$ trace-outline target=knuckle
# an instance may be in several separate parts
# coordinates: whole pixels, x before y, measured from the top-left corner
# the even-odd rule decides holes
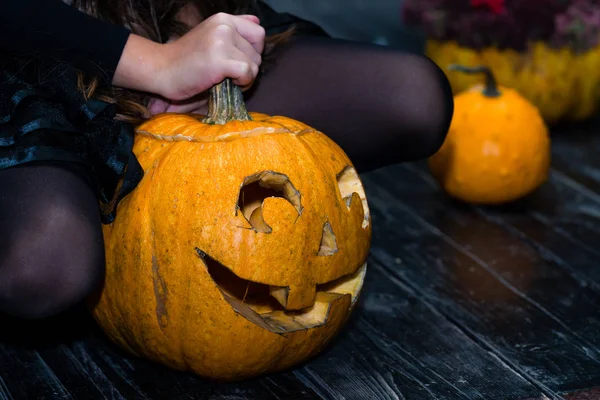
[[[247,62],[243,62],[241,68],[242,75],[246,76],[247,75],[251,73],[252,69],[251,64]]]
[[[218,24],[215,28],[215,34],[218,36],[229,36],[233,33],[233,28],[229,25],[225,23],[220,23],[222,24]]]
[[[226,21],[227,19],[227,14],[223,12],[216,12],[211,18],[215,21],[219,23],[222,23]]]

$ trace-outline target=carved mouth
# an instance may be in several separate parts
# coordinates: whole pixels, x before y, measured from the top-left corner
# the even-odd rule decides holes
[[[314,305],[298,310],[286,310],[276,298],[278,291],[271,286],[246,280],[239,277],[226,267],[196,248],[197,255],[203,260],[211,277],[235,312],[262,328],[274,333],[283,334],[319,327],[327,323],[331,304],[337,298],[347,295],[351,295],[351,305],[355,304],[362,287],[366,270],[366,262],[354,273],[324,284],[317,285]]]

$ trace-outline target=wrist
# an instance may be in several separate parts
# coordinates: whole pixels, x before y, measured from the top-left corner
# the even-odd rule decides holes
[[[125,45],[120,59],[113,77],[112,84],[121,87],[159,95],[164,95],[164,89],[162,86],[163,79],[161,77],[166,68],[165,67],[168,57],[165,56],[165,45],[153,41],[132,33],[129,37]]]

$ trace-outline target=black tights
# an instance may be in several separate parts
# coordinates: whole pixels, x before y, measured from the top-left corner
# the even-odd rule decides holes
[[[74,305],[81,300],[101,282],[104,270],[104,248],[97,197],[87,179],[82,166],[37,163],[0,170],[0,271],[0,310],[20,317],[39,318],[58,313]]]
[[[342,42],[329,39],[304,39],[296,41],[280,55],[278,61],[261,79],[248,100],[248,109],[271,114],[285,115],[302,121],[327,134],[343,148],[361,172],[395,163],[425,158],[435,152],[443,142],[452,114],[452,97],[447,81],[438,68],[427,59],[376,46]],[[0,170],[0,312],[27,318],[40,318],[56,314],[81,302],[102,280],[104,269],[104,249],[97,200],[83,169],[52,164],[31,164]]]
[[[284,115],[301,121],[325,133],[342,147],[360,172],[400,162],[419,160],[430,156],[440,147],[446,135],[453,111],[453,101],[450,86],[443,72],[432,62],[425,57],[408,54],[386,47],[317,37],[309,39],[305,38],[297,40],[279,56],[275,64],[260,80],[247,101],[248,110],[274,115]]]

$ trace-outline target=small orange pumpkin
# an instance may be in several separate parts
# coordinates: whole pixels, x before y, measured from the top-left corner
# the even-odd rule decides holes
[[[246,111],[240,89],[227,80],[211,89],[208,118],[178,114],[163,114],[144,123],[137,129],[134,151],[146,173],[137,188],[119,204],[117,219],[105,228],[107,267],[105,285],[92,305],[93,316],[109,337],[129,352],[181,370],[189,370],[205,377],[227,380],[241,379],[290,367],[315,355],[339,332],[354,306],[362,288],[371,236],[371,222],[366,196],[359,177],[345,153],[327,136],[298,121]]]
[[[432,174],[447,193],[451,196],[469,203],[490,204],[500,204],[510,202],[529,194],[546,181],[549,171],[551,158],[550,139],[548,130],[537,108],[524,98],[515,90],[497,85],[491,70],[485,67],[470,68],[454,65],[449,69],[467,73],[483,73],[486,77],[486,85],[475,85],[455,97],[455,111],[447,137],[440,150],[429,159],[429,164]]]

